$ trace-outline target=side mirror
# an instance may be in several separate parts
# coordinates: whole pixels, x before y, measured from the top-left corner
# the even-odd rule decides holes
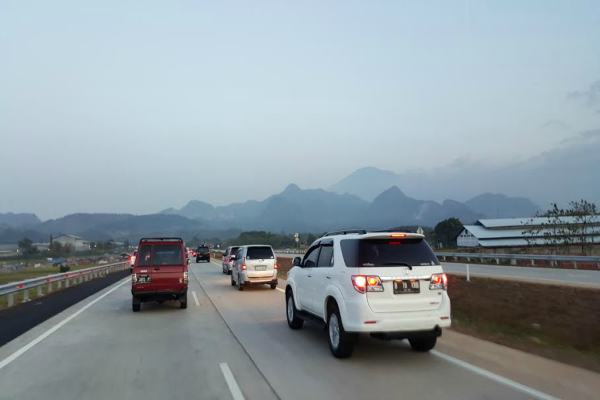
[[[296,266],[301,267],[302,261],[301,257],[294,257],[293,262],[293,266]]]

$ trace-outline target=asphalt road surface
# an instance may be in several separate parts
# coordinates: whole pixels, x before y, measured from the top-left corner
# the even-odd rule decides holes
[[[248,288],[241,293],[230,286],[229,276],[223,275],[220,267],[212,263],[191,264],[188,310],[180,310],[177,303],[144,304],[140,313],[132,313],[128,278],[68,309],[0,348],[0,399],[145,399],[355,399],[514,399],[553,398],[531,388],[474,369],[439,350],[425,354],[412,352],[406,342],[385,342],[363,336],[351,360],[337,360],[330,355],[324,329],[316,323],[307,323],[301,331],[290,331],[285,322],[283,292],[266,287]]]

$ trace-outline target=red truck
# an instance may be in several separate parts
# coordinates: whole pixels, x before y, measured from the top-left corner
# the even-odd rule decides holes
[[[187,308],[188,272],[188,259],[184,242],[181,238],[142,238],[139,243],[137,255],[132,271],[132,310],[136,312],[140,311],[142,302],[155,301],[161,303],[168,300],[178,300],[181,309]]]

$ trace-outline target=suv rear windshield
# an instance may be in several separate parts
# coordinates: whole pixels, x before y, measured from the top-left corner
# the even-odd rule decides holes
[[[247,259],[274,259],[274,255],[272,250],[271,247],[265,246],[257,247],[259,246],[256,246],[252,247],[248,247],[247,253],[246,256]]]
[[[183,264],[181,246],[176,244],[155,244],[151,245],[143,245],[139,252],[139,266],[164,265],[175,265],[179,266]]]
[[[197,248],[197,252],[199,252],[204,253],[209,252],[209,247],[205,246],[201,246]]]
[[[413,266],[424,266],[439,265],[439,262],[426,241],[420,238],[410,239],[345,239],[340,242],[345,264],[349,267],[369,267],[396,266],[406,264]]]

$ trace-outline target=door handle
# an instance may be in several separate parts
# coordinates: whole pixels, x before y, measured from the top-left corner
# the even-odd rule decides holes
[[[311,275],[307,275],[308,278],[311,278],[313,276]]]
[[[331,277],[330,276],[326,276],[326,279],[331,279]]]

